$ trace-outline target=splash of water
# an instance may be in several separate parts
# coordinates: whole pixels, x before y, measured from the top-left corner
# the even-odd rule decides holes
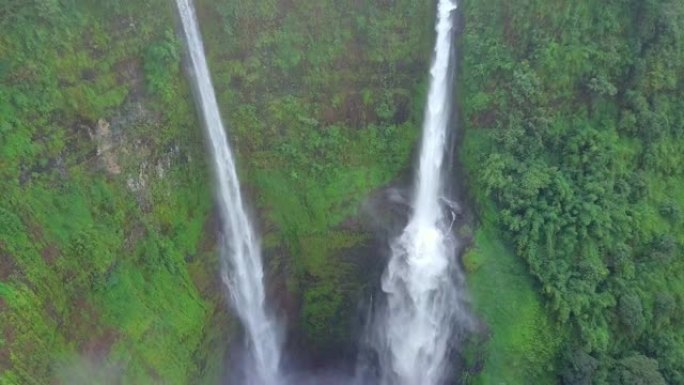
[[[413,212],[403,233],[391,243],[392,254],[382,279],[382,289],[386,296],[386,306],[382,308],[374,321],[373,332],[375,336],[372,343],[379,357],[380,383],[387,385],[435,385],[443,383],[448,375],[448,357],[455,326],[466,312],[463,306],[462,295],[459,283],[462,279],[456,256],[458,242],[451,232],[451,220],[445,214],[447,208],[443,206],[443,164],[445,156],[452,99],[452,66],[453,14],[457,7],[455,0],[439,0],[436,29],[437,35],[431,72],[431,80],[426,108],[419,166],[412,205]]]
[[[223,236],[221,244],[222,279],[230,293],[233,305],[245,328],[251,359],[251,368],[246,368],[247,383],[257,385],[272,385],[278,383],[281,345],[278,326],[274,319],[267,313],[263,281],[263,271],[260,246],[256,234],[247,214],[241,193],[233,155],[226,136],[210,75],[194,8],[191,0],[176,0],[181,18],[193,71],[199,105],[210,143],[217,188],[217,196],[223,227]]]

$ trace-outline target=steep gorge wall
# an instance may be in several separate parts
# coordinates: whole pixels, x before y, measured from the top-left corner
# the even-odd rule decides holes
[[[216,375],[231,328],[217,280],[210,180],[204,156],[202,135],[181,66],[182,47],[174,36],[175,7],[168,1],[126,2],[83,1],[67,2],[8,1],[0,16],[0,195],[0,381],[3,385],[59,383],[70,384],[149,383],[190,384]]]
[[[379,272],[369,271],[369,266],[382,267],[382,257],[362,219],[366,215],[361,208],[374,191],[396,179],[412,165],[411,153],[419,135],[426,80],[434,34],[433,28],[434,2],[405,0],[368,2],[352,0],[334,1],[221,1],[199,0],[199,13],[217,93],[239,161],[243,185],[258,216],[270,275],[271,296],[287,318],[292,346],[297,355],[310,356],[320,363],[352,356],[356,338],[354,321],[360,300]]]
[[[80,0],[69,2],[7,1],[0,16],[0,193],[0,381],[1,385],[54,383],[75,384],[214,383],[222,371],[224,352],[237,326],[229,317],[217,278],[213,200],[202,135],[182,67],[182,45],[176,35],[174,3],[160,0],[137,2]],[[419,132],[424,85],[432,40],[433,1],[360,2],[356,1],[253,1],[205,0],[198,3],[215,82],[239,161],[243,183],[261,225],[272,296],[287,318],[293,348],[325,361],[350,354],[354,343],[353,318],[369,277],[366,267],[381,258],[372,247],[368,228],[361,224],[361,205],[374,190],[394,180],[411,164],[411,151]]]

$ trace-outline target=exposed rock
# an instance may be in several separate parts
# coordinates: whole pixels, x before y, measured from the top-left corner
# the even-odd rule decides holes
[[[105,169],[109,174],[116,175],[121,174],[121,168],[118,163],[115,149],[118,145],[117,140],[110,129],[110,125],[105,119],[99,119],[97,123],[96,129],[94,137],[97,143],[97,155],[99,160]]]
[[[144,71],[142,67],[142,59],[135,57],[131,58],[128,58],[115,64],[114,66],[118,82],[122,84],[126,84],[129,86],[130,92],[128,96],[129,100],[136,101],[142,101],[144,97]]]
[[[148,169],[148,162],[143,160],[139,164],[137,174],[132,174],[128,176],[126,183],[128,188],[135,196],[135,198],[139,206],[144,212],[148,212],[151,208],[151,204],[147,188],[149,184],[148,180],[150,172]]]
[[[41,253],[42,256],[46,263],[51,264],[53,264],[58,257],[60,256],[60,252],[58,248],[53,244],[49,244],[42,248]]]

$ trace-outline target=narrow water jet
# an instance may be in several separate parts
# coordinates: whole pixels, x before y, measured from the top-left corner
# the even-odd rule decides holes
[[[373,318],[369,343],[377,355],[380,384],[385,385],[436,385],[444,383],[449,375],[449,355],[457,328],[468,321],[462,286],[463,279],[457,259],[459,243],[452,231],[454,206],[444,196],[444,163],[448,139],[448,127],[452,109],[454,14],[457,7],[456,0],[439,0],[437,12],[436,37],[429,90],[424,118],[422,144],[412,200],[412,212],[407,225],[399,237],[391,243],[391,256],[382,278],[381,287],[385,297],[385,304],[377,308]]]
[[[229,293],[234,308],[244,326],[249,352],[248,366],[244,370],[247,383],[251,385],[273,385],[279,382],[279,369],[281,349],[281,340],[278,324],[267,311],[266,305],[260,245],[253,226],[248,217],[241,192],[233,155],[231,151],[219,110],[205,54],[194,7],[191,0],[176,0],[177,6],[179,10],[193,72],[198,102],[208,137],[214,166],[217,198],[222,221],[221,256],[221,277]]]

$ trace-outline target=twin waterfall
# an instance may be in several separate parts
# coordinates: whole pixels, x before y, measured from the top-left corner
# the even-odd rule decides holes
[[[251,366],[246,368],[247,383],[251,385],[273,385],[278,383],[281,346],[277,324],[267,313],[266,308],[260,245],[253,227],[248,218],[241,193],[234,160],[225,132],[212,83],[194,8],[190,0],[177,0],[190,58],[202,117],[208,134],[214,166],[217,189],[217,196],[222,222],[221,260],[222,264],[221,278],[229,290],[233,305],[245,329],[250,349],[249,361]]]
[[[392,243],[392,255],[382,279],[382,287],[387,302],[376,314],[372,325],[373,347],[379,358],[380,383],[384,385],[438,385],[443,383],[448,375],[451,336],[463,313],[458,282],[461,277],[456,259],[457,241],[451,233],[452,218],[446,215],[443,205],[443,166],[448,135],[447,127],[451,114],[453,16],[457,6],[454,0],[438,0],[437,36],[431,73],[431,81],[426,108],[420,161],[413,200],[413,211],[405,231]],[[218,199],[223,226],[222,251],[222,279],[229,289],[233,305],[244,326],[248,342],[251,367],[245,370],[251,376],[245,380],[253,385],[273,385],[283,382],[279,369],[281,349],[278,325],[267,313],[260,249],[256,235],[246,213],[233,158],[221,119],[206,60],[194,9],[190,0],[177,0],[195,79],[201,113],[206,127],[213,156]]]
[[[443,383],[448,373],[448,357],[453,329],[466,312],[462,307],[461,291],[458,285],[460,274],[456,259],[457,241],[451,232],[452,218],[444,215],[442,182],[444,178],[442,164],[445,157],[448,134],[447,129],[451,114],[452,64],[454,12],[457,7],[455,0],[440,0],[438,4],[437,36],[431,73],[431,79],[423,126],[422,146],[412,205],[413,212],[403,233],[391,244],[392,256],[382,278],[382,289],[386,296],[386,305],[376,315],[372,332],[374,348],[379,355],[382,385],[435,385]]]

